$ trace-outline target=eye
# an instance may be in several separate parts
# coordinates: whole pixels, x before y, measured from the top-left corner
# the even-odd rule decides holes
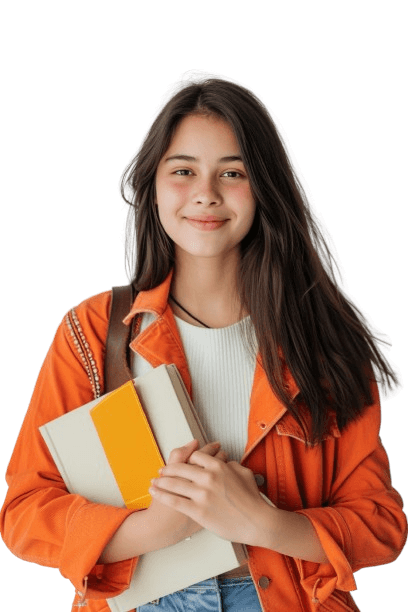
[[[243,178],[243,174],[241,172],[237,171],[224,171],[221,176],[223,177],[235,179],[238,178]],[[183,168],[185,169],[179,169],[174,171],[173,174],[175,174],[179,176],[189,176],[193,174],[193,171]]]
[[[240,172],[236,171],[227,171],[223,173],[222,176],[228,175],[227,178],[238,178],[243,176]]]

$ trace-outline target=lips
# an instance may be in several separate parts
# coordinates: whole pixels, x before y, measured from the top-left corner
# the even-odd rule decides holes
[[[225,225],[228,219],[224,219],[216,221],[207,221],[197,220],[189,218],[186,218],[187,222],[191,225],[195,227],[200,230],[209,231],[217,229]]]
[[[209,222],[213,221],[214,222],[219,222],[227,220],[225,219],[214,216],[210,216],[202,217],[199,216],[195,217],[187,217],[187,219],[188,219],[201,222]]]

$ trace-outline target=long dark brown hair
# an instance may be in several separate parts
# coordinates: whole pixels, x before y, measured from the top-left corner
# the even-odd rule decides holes
[[[277,129],[266,108],[256,96],[244,87],[224,80],[214,78],[186,85],[172,97],[156,118],[138,153],[123,173],[121,187],[122,196],[131,207],[129,211],[127,245],[133,285],[136,291],[148,290],[162,283],[175,265],[174,243],[166,233],[160,221],[155,203],[155,178],[158,165],[169,146],[175,130],[182,119],[191,114],[209,114],[223,119],[231,126],[237,139],[256,203],[256,212],[252,227],[241,243],[237,285],[241,303],[241,315],[246,310],[254,327],[262,365],[273,390],[301,426],[308,442],[321,442],[326,429],[329,413],[334,411],[340,431],[361,414],[365,406],[374,402],[369,383],[375,379],[374,371],[383,385],[399,384],[397,377],[378,347],[379,339],[374,336],[362,314],[340,290],[333,269],[334,260],[321,231],[310,210],[307,199],[293,168]],[[284,362],[292,374],[300,390],[296,400],[292,400],[284,383]],[[306,407],[310,411],[312,426],[307,432],[300,414]],[[257,351],[248,334],[244,332],[244,339],[252,352]]]

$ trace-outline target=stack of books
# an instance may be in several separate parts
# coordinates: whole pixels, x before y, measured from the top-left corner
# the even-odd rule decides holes
[[[167,462],[171,450],[198,438],[201,447],[208,441],[177,367],[172,364],[160,366],[111,392],[40,427],[40,431],[51,453],[69,492],[78,494],[93,502],[142,510],[150,505],[151,497],[148,491],[151,479],[157,477],[159,468]],[[230,542],[203,528],[188,539],[168,547],[141,555],[129,588],[120,595],[107,600],[112,612],[125,612],[196,583],[240,566],[248,559],[245,545]]]

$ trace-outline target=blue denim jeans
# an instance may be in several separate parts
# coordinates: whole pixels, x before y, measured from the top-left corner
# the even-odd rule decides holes
[[[252,578],[248,577],[224,578],[211,578],[197,583],[186,588],[139,607],[136,612],[191,612],[195,611],[206,612],[262,612],[257,593]]]

